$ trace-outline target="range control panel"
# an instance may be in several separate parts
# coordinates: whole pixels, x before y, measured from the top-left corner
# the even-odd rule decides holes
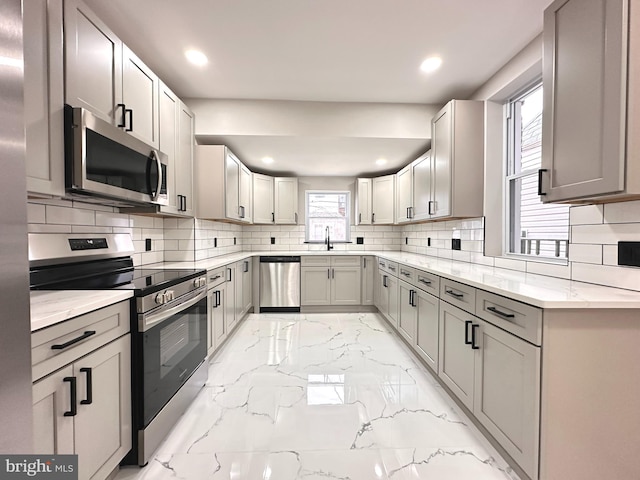
[[[89,250],[106,249],[108,248],[107,239],[105,238],[82,238],[78,239],[68,239],[72,251],[83,250]]]

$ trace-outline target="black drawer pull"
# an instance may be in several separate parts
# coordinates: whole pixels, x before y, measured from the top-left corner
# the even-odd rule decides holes
[[[117,104],[117,108],[122,108],[122,119],[121,123],[119,123],[118,122],[117,127],[122,128],[126,127],[126,123],[125,119],[126,113],[126,105],[122,103],[118,103],[120,104]]]
[[[464,297],[464,295],[462,294],[457,293],[451,290],[445,290],[445,293],[455,298],[460,299]]]
[[[65,417],[72,416],[77,416],[77,392],[76,377],[64,377],[63,382],[70,382],[70,410],[63,413]]]
[[[472,349],[479,349],[479,346],[476,345],[476,328],[480,327],[479,326],[479,324],[473,324],[471,330],[471,341]]]
[[[212,282],[222,277],[222,276],[223,275],[219,274],[214,277],[210,277],[209,280],[211,282]]]
[[[473,324],[471,320],[467,320],[466,322],[465,320],[465,344],[467,345],[471,345],[471,341],[469,338],[469,325]]]
[[[547,194],[543,191],[542,187],[543,173],[549,171],[546,169],[539,169],[538,172],[538,192],[537,192],[539,196],[544,196]]]
[[[432,282],[421,278],[418,280],[421,284],[422,283],[426,285],[431,285],[432,283]]]
[[[488,307],[487,306],[487,310],[501,317],[506,318],[513,318],[516,316],[513,314],[509,314],[501,311],[492,306]]]
[[[51,346],[51,349],[56,350],[60,350],[64,349],[85,339],[96,334],[96,331],[85,331],[82,335],[69,341],[62,344],[55,344]]]
[[[92,404],[92,369],[88,367],[80,368],[80,372],[86,373],[86,399],[79,402],[84,405],[88,405]]]
[[[402,271],[401,270],[401,274],[407,277],[410,277],[411,276],[410,272]]]

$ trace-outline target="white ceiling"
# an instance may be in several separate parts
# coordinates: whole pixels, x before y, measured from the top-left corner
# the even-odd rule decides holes
[[[413,103],[442,105],[452,98],[466,99],[542,30],[542,12],[551,0],[171,0],[85,0],[118,36],[182,98],[289,100],[329,102]],[[354,168],[345,170],[343,159],[339,170],[356,175],[372,163],[373,142],[358,155],[363,142],[354,142],[352,147],[326,139],[324,150],[328,167],[338,166],[341,148],[356,148],[346,154]],[[260,154],[254,144],[268,142],[268,135],[259,142],[252,136],[235,139],[237,152],[249,164],[258,162]],[[208,56],[210,63],[202,68],[191,66],[184,57],[184,50],[196,47]],[[430,76],[418,70],[422,59],[436,54],[443,58],[442,68]],[[304,138],[297,138],[286,146],[305,152]],[[278,162],[278,148],[275,144],[268,154]],[[429,146],[430,133],[426,124],[423,147]],[[402,150],[415,150],[415,138]],[[302,166],[298,174],[313,175]]]

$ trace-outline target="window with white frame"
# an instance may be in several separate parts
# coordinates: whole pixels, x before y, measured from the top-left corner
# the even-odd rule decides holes
[[[542,114],[543,108],[542,85],[538,83],[522,92],[507,103],[507,137],[506,202],[507,234],[505,249],[507,254],[541,258],[553,258],[566,260],[568,253],[569,225],[569,209],[568,205],[550,204],[543,204],[538,195],[538,171],[541,167]]]
[[[327,226],[331,242],[350,242],[350,191],[306,191],[306,241],[323,243],[326,240]]]

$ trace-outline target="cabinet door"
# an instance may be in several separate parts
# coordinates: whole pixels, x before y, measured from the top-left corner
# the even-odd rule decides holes
[[[416,346],[416,351],[427,363],[432,368],[434,372],[438,371],[439,318],[438,316],[439,310],[438,306],[439,302],[438,298],[418,289],[416,296],[416,301],[418,310],[417,323]]]
[[[357,225],[368,225],[372,223],[372,179],[366,178],[357,178],[357,213],[355,221]]]
[[[423,220],[429,218],[429,203],[431,199],[431,154],[430,151],[419,159],[412,163],[413,179],[413,203],[412,220]]]
[[[540,382],[540,349],[484,321],[476,320],[480,326],[477,333],[476,344],[480,347],[476,351],[475,392],[473,410],[474,414],[478,419],[525,471],[532,478],[537,478],[537,470]]]
[[[397,278],[393,276],[387,276],[388,304],[388,310],[387,314],[390,319],[391,323],[395,326],[396,330],[398,328],[399,304],[399,282]]]
[[[181,100],[179,104],[178,133],[178,161],[176,164],[176,188],[177,194],[182,196],[183,206],[181,211],[183,215],[190,217],[194,217],[195,207],[194,202],[193,173],[194,151],[195,142],[194,129],[194,115],[191,111]]]
[[[301,270],[301,306],[326,305],[331,305],[331,281],[330,277],[331,269],[326,267],[303,267]]]
[[[438,374],[440,378],[469,409],[473,410],[475,352],[469,344],[465,344],[466,334],[471,335],[471,324],[465,324],[466,321],[475,321],[475,317],[463,311],[444,302],[440,302],[439,323],[439,369]]]
[[[544,96],[542,150],[542,166],[545,171],[542,201],[549,202],[595,196],[622,191],[625,187],[625,125],[627,97],[627,60],[628,0],[556,0],[544,12]]]
[[[254,202],[253,215],[253,222],[261,224],[271,224],[275,222],[274,199],[274,178],[270,176],[253,173],[253,198]]]
[[[71,410],[70,397],[70,383],[63,380],[67,378],[71,378],[73,374],[72,366],[67,366],[47,376],[33,384],[33,434],[34,454],[74,454],[74,443],[73,416],[64,416],[64,413]]]
[[[417,323],[417,304],[414,298],[416,290],[409,284],[403,281],[399,281],[399,300],[398,323],[398,331],[411,345],[415,345],[416,341]]]
[[[74,418],[75,434],[75,452],[78,456],[79,478],[105,478],[119,463],[131,448],[132,431],[131,412],[131,374],[130,335],[125,335],[77,361],[74,365],[74,374],[77,378],[78,397],[77,414]]]
[[[230,219],[240,220],[240,161],[228,149],[225,159],[225,208],[226,217]]]
[[[251,260],[243,260],[242,263],[242,277],[243,289],[242,302],[243,306],[242,310],[245,314],[251,309],[252,305],[253,294],[252,269]]]
[[[298,220],[298,179],[291,177],[276,177],[274,181],[275,183],[275,224],[297,224]]]
[[[372,223],[377,224],[394,224],[395,198],[395,174],[382,177],[374,178],[372,188]]]
[[[123,44],[123,62],[122,95],[123,102],[126,106],[125,117],[125,129],[137,138],[155,148],[159,147],[159,117],[158,113],[159,103],[159,79],[127,46]]]
[[[215,351],[227,337],[227,329],[225,311],[226,313],[226,283],[222,283],[212,291],[212,302],[210,303],[212,348]]]
[[[64,6],[65,86],[65,102],[71,106],[85,108],[105,120],[115,125],[121,125],[124,119],[123,109],[118,107],[122,100],[122,41],[80,0],[66,0]]]
[[[241,164],[240,173],[239,199],[240,213],[240,217],[244,222],[251,223],[252,219],[252,173],[248,168]]]
[[[64,90],[62,24],[62,3],[51,4],[46,0],[23,1],[24,59],[24,113],[25,119],[27,190],[31,193],[59,196],[64,196],[64,140],[63,124]]]
[[[159,97],[159,111],[160,121],[159,148],[163,153],[167,154],[167,185],[168,205],[163,207],[163,210],[172,213],[178,213],[180,205],[178,198],[176,175],[180,173],[178,165],[179,160],[178,151],[178,134],[179,100],[171,90],[161,82]]]
[[[386,317],[388,313],[388,302],[389,298],[388,294],[388,290],[385,285],[388,277],[383,271],[379,271],[376,275],[375,296],[375,304],[379,311]]]
[[[362,270],[362,296],[361,305],[374,305],[374,289],[376,277],[375,257],[371,256],[361,256]]]
[[[451,205],[452,159],[453,111],[452,104],[450,101],[434,118],[432,122],[432,151],[433,159],[432,180],[433,184],[432,197],[433,203],[431,209],[431,218],[445,217],[451,215]]]
[[[413,182],[411,165],[409,165],[400,170],[396,175],[396,190],[397,194],[396,207],[396,223],[404,223],[410,221],[412,217],[411,209],[413,208],[413,195],[412,186]]]
[[[237,315],[236,302],[236,286],[235,269],[233,265],[231,265],[226,267],[226,287],[224,290],[225,295],[224,304],[226,328],[226,333],[229,334],[235,326],[237,320],[236,313]]]
[[[331,305],[361,305],[361,272],[359,264],[357,267],[331,267]]]

